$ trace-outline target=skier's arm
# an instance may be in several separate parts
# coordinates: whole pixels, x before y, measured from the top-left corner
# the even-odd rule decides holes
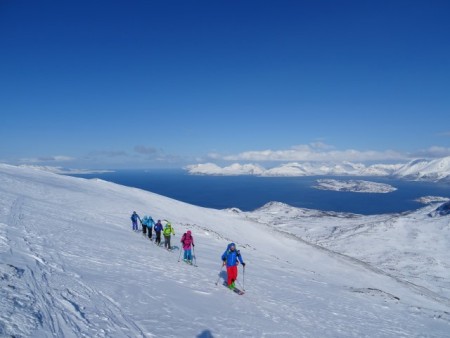
[[[227,251],[225,251],[222,256],[222,261],[226,262],[227,256]]]
[[[240,262],[244,267],[245,265],[245,264],[239,251],[237,254],[237,257]]]

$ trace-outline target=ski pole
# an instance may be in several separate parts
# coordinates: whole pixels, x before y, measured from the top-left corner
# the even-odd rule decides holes
[[[193,253],[193,257],[194,265],[198,265],[196,263],[196,258],[194,246],[192,246]]]
[[[181,254],[182,249],[180,247],[179,253],[178,262],[180,262]]]
[[[245,264],[243,267],[243,291],[245,291]]]
[[[215,284],[217,286],[220,279],[221,278],[220,274],[224,266],[224,265],[223,263],[219,272],[219,276]]]
[[[242,286],[238,279],[236,279],[237,284],[238,282],[239,287],[241,287],[243,292],[244,290],[245,292],[245,287],[244,289],[243,284]]]

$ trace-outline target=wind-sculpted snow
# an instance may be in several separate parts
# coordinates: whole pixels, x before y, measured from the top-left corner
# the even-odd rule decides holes
[[[340,191],[352,192],[369,193],[388,193],[397,190],[396,188],[388,184],[367,181],[361,180],[347,180],[349,181],[330,179],[319,179],[316,186],[313,186],[317,189],[323,190]]]
[[[419,224],[422,213],[400,216],[391,215],[372,217],[305,210],[295,210],[285,205],[275,203],[254,213],[215,210],[196,207],[147,192],[98,180],[86,180],[0,164],[0,336],[13,337],[328,337],[445,337],[450,329],[450,305],[447,298],[448,273],[435,282],[426,273],[438,277],[437,271],[448,269],[444,245],[445,236],[435,244],[435,271],[428,267],[410,281],[403,273],[413,271],[408,268],[385,272],[384,250],[369,250],[369,257],[380,265],[346,255],[356,250],[351,234],[364,234],[362,246],[380,248],[384,230],[396,229],[403,224],[402,231],[389,233],[398,239],[405,234],[408,223]],[[173,242],[178,248],[181,235],[187,229],[193,230],[197,268],[178,262],[179,251],[169,252],[156,246],[140,234],[132,231],[129,217],[133,210],[158,218],[171,220],[176,232]],[[238,285],[246,290],[245,296],[238,296],[214,282],[224,278],[220,257],[229,241],[236,242],[247,264],[245,272],[239,267]],[[436,242],[437,230],[447,231],[442,219],[427,217],[432,222],[426,229],[433,234],[423,238]],[[406,247],[406,239],[395,253],[401,264],[409,264],[409,254],[400,254]],[[341,250],[349,240],[349,252],[338,252],[332,247],[333,237]],[[419,267],[424,251],[411,249]],[[416,226],[417,238],[423,235]]]

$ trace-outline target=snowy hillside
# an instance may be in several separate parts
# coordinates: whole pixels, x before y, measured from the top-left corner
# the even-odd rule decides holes
[[[450,156],[432,161],[423,159],[416,160],[403,164],[376,164],[367,166],[363,164],[359,163],[344,162],[336,164],[330,163],[286,163],[273,168],[267,169],[257,165],[251,164],[242,165],[237,163],[223,168],[212,163],[192,165],[186,167],[189,173],[193,174],[212,175],[250,175],[267,176],[271,177],[276,176],[321,176],[325,175],[332,176],[391,176],[416,180],[445,181],[450,181]]]
[[[449,216],[428,217],[427,213],[436,208],[431,206],[406,215],[361,216],[292,208],[276,202],[252,213],[204,209],[151,193],[98,180],[87,180],[0,164],[0,336],[31,337],[359,337],[446,337],[450,331],[449,270]],[[143,216],[146,212],[156,218],[171,220],[176,232],[173,243],[178,244],[181,234],[188,229],[193,230],[197,268],[178,262],[178,251],[170,252],[156,246],[140,234],[132,231],[129,216],[134,209]],[[214,283],[223,276],[220,257],[229,241],[236,242],[247,264],[245,273],[239,268],[239,284],[247,293],[241,297]]]
[[[254,212],[247,214],[247,218],[270,224],[281,231],[328,249],[340,254],[357,259],[375,269],[436,298],[450,305],[450,253],[448,249],[450,242],[450,217],[440,217],[439,210],[446,210],[444,206],[450,206],[448,201],[446,204],[434,204],[411,213],[367,216],[337,213],[330,213],[298,208],[278,203],[270,203]],[[436,216],[430,218],[430,213]]]
[[[404,177],[412,179],[429,180],[435,181],[444,180],[450,180],[450,157],[446,157],[444,158],[438,159],[431,161],[429,161],[422,159],[412,161],[406,164],[394,172],[394,175],[401,177]]]

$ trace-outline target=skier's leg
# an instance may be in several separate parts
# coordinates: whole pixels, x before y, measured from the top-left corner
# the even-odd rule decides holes
[[[234,283],[237,278],[237,266],[231,266],[227,272],[228,272],[228,285],[234,285]]]
[[[232,270],[233,267],[228,267],[227,265],[227,285],[230,286],[232,282],[233,273]]]

